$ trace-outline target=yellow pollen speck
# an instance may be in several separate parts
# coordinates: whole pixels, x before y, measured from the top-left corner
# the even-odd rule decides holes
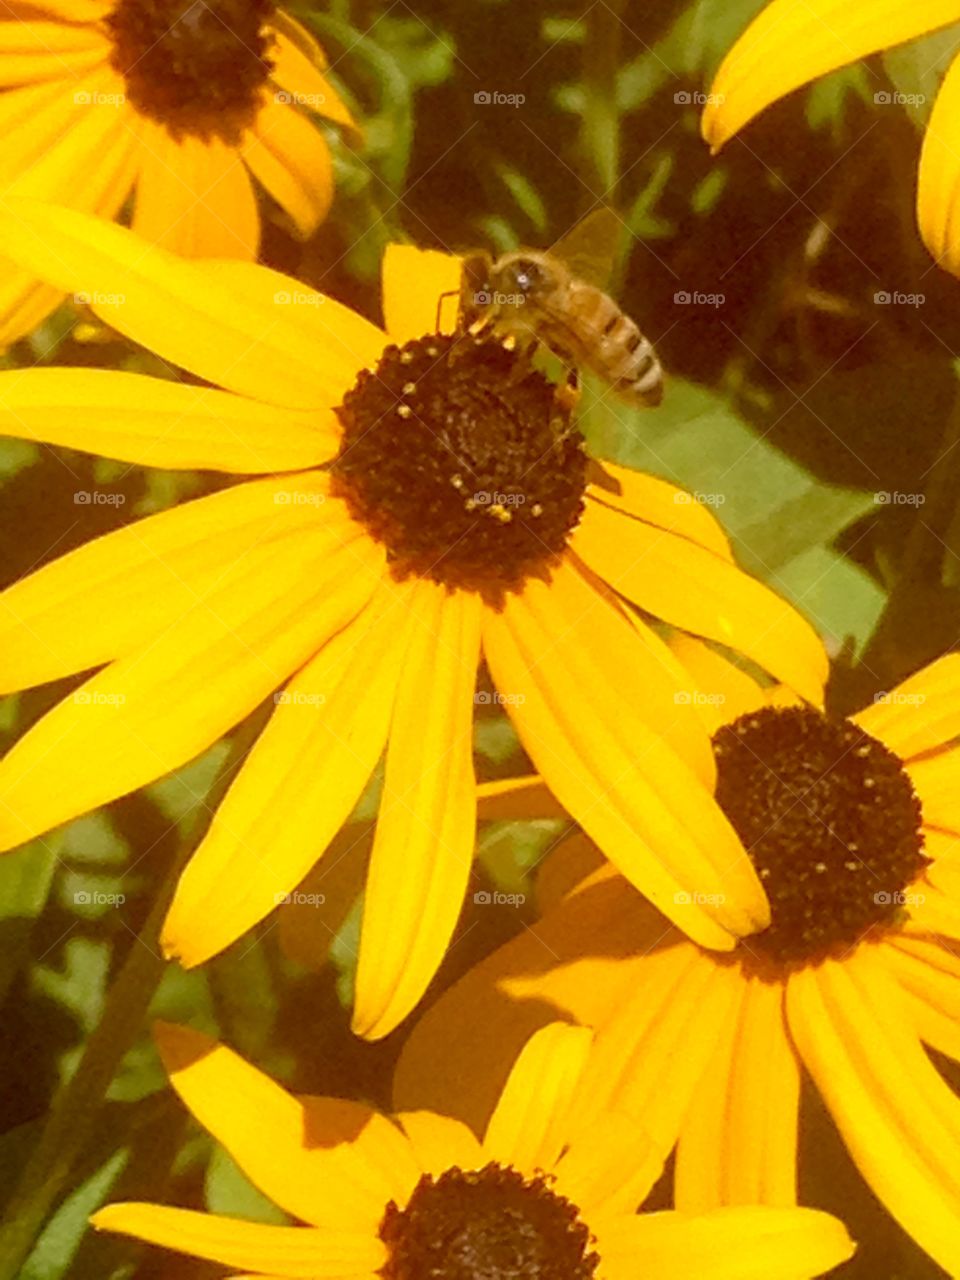
[[[860,864],[854,861],[848,861],[843,864],[844,868],[852,872],[856,871]]]
[[[414,359],[414,353],[409,351],[400,352],[400,362],[404,364],[412,363]]]
[[[402,389],[403,395],[408,395],[413,394],[416,390],[416,382],[407,382]]]
[[[455,474],[451,479],[451,483],[455,489],[459,490],[463,488],[463,479],[459,474]]]
[[[502,339],[502,347],[509,352],[514,351],[517,345],[515,335],[510,334]]]
[[[400,404],[397,409],[397,414],[403,418],[408,418],[412,416],[413,411],[408,405]]]
[[[469,498],[465,501],[464,506],[465,510],[469,512],[473,511],[477,505],[476,501],[472,498]]]
[[[434,346],[430,346],[426,348],[426,354],[431,357],[434,357],[438,355],[438,348]]]
[[[509,523],[512,519],[512,513],[498,503],[490,505],[490,514],[502,523]]]
[[[818,873],[822,873],[826,872],[827,868],[826,864],[822,862],[818,862],[813,869]]]
[[[543,513],[543,509],[542,504],[536,503],[531,506],[531,513],[533,517],[540,517]]]
[[[859,757],[864,758],[870,755],[871,747],[868,745],[864,745],[856,749],[855,754]]]
[[[874,778],[866,778],[863,783],[864,787],[868,789],[874,788],[876,784]]]

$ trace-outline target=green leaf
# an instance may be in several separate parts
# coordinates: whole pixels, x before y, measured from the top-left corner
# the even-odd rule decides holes
[[[230,749],[229,741],[220,741],[210,748],[198,758],[147,788],[147,793],[165,817],[183,829],[189,825],[198,805],[203,803]]]
[[[519,741],[514,726],[507,715],[479,718],[475,721],[475,747],[478,753],[497,765],[502,765],[519,751]]]
[[[490,823],[481,834],[477,846],[477,860],[484,868],[497,889],[507,894],[520,894],[524,899],[531,895],[530,876],[551,848],[555,846],[565,826],[564,821],[551,819],[532,821],[506,821]]]
[[[838,653],[850,643],[852,656],[860,652],[872,634],[886,601],[886,592],[861,568],[828,546],[813,546],[796,556],[780,569],[772,585],[793,601],[811,618],[832,652]]]
[[[738,563],[793,601],[827,635],[837,638],[849,634],[862,639],[876,619],[879,590],[860,571],[841,572],[842,557],[835,553],[806,562],[802,559],[812,548],[827,549],[843,529],[874,508],[872,493],[824,485],[797,463],[764,440],[723,397],[694,383],[672,381],[669,398],[660,409],[630,411],[607,395],[585,407],[587,437],[598,454],[660,476],[688,490],[713,511],[731,537]],[[799,570],[805,568],[815,576],[804,580]],[[849,599],[843,600],[843,587],[850,589]]]
[[[0,482],[10,479],[19,472],[33,465],[39,460],[41,453],[39,446],[32,442],[8,437],[0,437]]]
[[[955,24],[908,43],[885,51],[883,55],[883,64],[894,90],[876,104],[886,112],[900,106],[919,127],[925,125],[929,117],[943,77],[956,54],[960,33],[960,26]],[[885,90],[879,89],[874,92],[881,95]]]
[[[13,979],[26,958],[35,921],[43,910],[49,895],[56,867],[60,837],[55,835],[42,842],[33,842],[17,852],[6,854],[0,861],[0,919],[3,931],[3,947],[0,953],[0,1005],[5,999]]]
[[[221,1146],[215,1145],[206,1171],[205,1186],[206,1207],[211,1213],[241,1218],[269,1225],[289,1225],[289,1218],[253,1185],[229,1154]]]
[[[105,1201],[127,1162],[128,1154],[125,1150],[118,1150],[83,1183],[70,1194],[51,1218],[20,1271],[20,1280],[57,1280],[66,1275],[83,1237],[90,1230],[88,1218]]]

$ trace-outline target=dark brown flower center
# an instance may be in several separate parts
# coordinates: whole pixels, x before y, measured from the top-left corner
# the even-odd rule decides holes
[[[193,135],[207,139],[216,136],[235,146],[255,117],[263,88],[273,68],[268,56],[270,39],[263,30],[275,7],[272,0],[121,0],[105,21],[114,42],[112,64],[125,78],[128,99],[141,113],[167,127],[174,137]]]
[[[592,1280],[601,1259],[591,1248],[591,1235],[572,1203],[551,1190],[543,1176],[525,1180],[517,1171],[492,1163],[478,1171],[448,1170],[436,1178],[424,1174],[403,1211],[391,1202],[381,1223],[380,1235],[389,1250],[389,1260],[380,1275],[389,1280]]]
[[[767,929],[746,939],[737,953],[744,963],[755,961],[761,970],[798,968],[831,955],[843,954],[869,931],[891,925],[902,912],[907,888],[929,861],[924,857],[920,806],[899,757],[852,722],[830,719],[812,708],[762,709],[721,728],[713,739],[718,766],[717,799],[739,835],[758,872],[771,903],[772,921]]]
[[[334,485],[357,519],[387,547],[395,574],[427,576],[448,586],[475,590],[495,600],[533,574],[543,574],[563,549],[582,512],[587,458],[579,434],[570,428],[569,413],[559,408],[552,384],[497,342],[436,335],[387,348],[375,372],[364,371],[338,411],[345,432],[334,470]]]

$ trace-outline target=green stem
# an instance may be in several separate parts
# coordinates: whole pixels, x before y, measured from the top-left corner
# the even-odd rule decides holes
[[[607,0],[590,8],[586,18],[583,57],[583,84],[585,100],[581,137],[582,163],[584,180],[595,198],[615,204],[620,165],[620,125],[616,97],[616,79],[620,64],[622,25],[620,18],[625,0]]]
[[[77,1068],[55,1098],[41,1136],[8,1203],[0,1233],[0,1280],[16,1280],[48,1217],[68,1184],[74,1165],[93,1132],[107,1090],[122,1059],[141,1032],[152,999],[166,967],[159,945],[160,931],[181,870],[203,836],[207,824],[202,820],[213,812],[261,726],[261,717],[253,716],[237,734],[208,795],[161,886],[147,920],[128,951],[118,975],[106,997],[102,1017],[89,1038]]]

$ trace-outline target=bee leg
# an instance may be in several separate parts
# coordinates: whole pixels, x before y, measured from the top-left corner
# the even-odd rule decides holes
[[[460,290],[450,290],[440,294],[438,298],[435,325],[435,332],[439,334],[441,331],[441,322],[443,305],[445,300],[452,297],[460,298]],[[458,314],[460,309],[458,304]]]
[[[569,413],[573,411],[579,403],[581,392],[578,368],[573,365],[568,365],[565,380],[562,384],[558,384],[555,389],[554,398],[560,408]]]

